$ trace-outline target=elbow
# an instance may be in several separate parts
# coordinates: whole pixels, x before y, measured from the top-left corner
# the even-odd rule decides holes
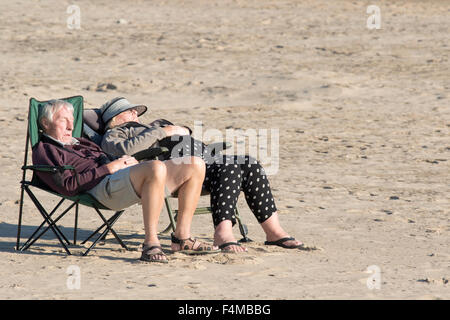
[[[62,193],[64,196],[73,197],[77,196],[79,193],[77,191],[73,190],[65,190],[64,193]]]
[[[79,188],[68,186],[64,186],[66,187],[60,187],[58,191],[61,194],[65,196],[72,197],[76,196],[80,193],[78,189]]]
[[[129,154],[130,150],[131,149],[127,146],[122,144],[117,144],[113,146],[111,146],[106,150],[104,150],[108,153],[118,157]]]
[[[126,154],[126,150],[127,151],[125,147],[121,145],[112,145],[105,146],[107,145],[102,145],[102,149],[107,153],[111,155],[113,155],[119,157]]]
[[[55,188],[57,192],[65,196],[72,197],[78,195],[79,193],[78,183],[72,182],[65,182],[58,180],[55,181],[56,188]]]

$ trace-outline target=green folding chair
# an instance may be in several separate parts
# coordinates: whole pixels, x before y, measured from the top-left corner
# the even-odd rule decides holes
[[[178,209],[173,209],[170,203],[172,199],[176,199],[178,195],[174,194],[165,197],[165,201],[166,209],[168,213],[170,222],[169,221],[169,225],[160,233],[165,234],[171,231],[175,231],[178,212]],[[239,226],[240,234],[242,235],[242,239],[239,240],[239,242],[251,242],[252,240],[247,237],[248,233],[248,228],[243,222],[238,209],[236,206],[235,212],[235,216]],[[207,214],[212,214],[212,210],[210,206],[204,207],[197,207],[195,211],[194,215]],[[202,190],[201,196],[209,196],[209,192]]]
[[[93,242],[91,246],[83,253],[84,256],[88,254],[102,238],[103,240],[107,233],[111,232],[120,245],[125,249],[129,250],[114,230],[113,226],[123,213],[124,210],[117,211],[107,220],[100,210],[111,210],[100,203],[88,193],[83,193],[76,196],[66,196],[50,190],[35,174],[39,171],[56,173],[66,170],[74,170],[73,166],[57,166],[35,165],[28,165],[28,151],[30,144],[32,149],[39,142],[41,133],[38,124],[39,110],[49,101],[40,101],[30,98],[25,149],[24,164],[22,168],[21,192],[19,210],[16,250],[21,251],[25,251],[39,239],[49,230],[52,231],[67,254],[70,255],[71,253],[68,247],[71,243],[56,223],[75,207],[75,221],[73,239],[73,245],[76,245],[77,240],[78,218],[79,206],[83,205],[94,209],[104,223],[80,244],[84,244],[98,234],[97,238]],[[44,220],[35,230],[25,243],[21,246],[20,242],[23,213],[24,193],[28,195],[42,216]],[[71,103],[74,108],[74,122],[73,137],[77,138],[81,136],[82,132],[83,114],[83,96],[74,96],[67,98],[60,99]],[[61,199],[51,211],[46,210],[35,194],[34,189],[45,191]],[[69,207],[64,210],[58,215],[56,213],[66,201],[70,203]],[[33,172],[31,180],[27,179],[27,172]]]

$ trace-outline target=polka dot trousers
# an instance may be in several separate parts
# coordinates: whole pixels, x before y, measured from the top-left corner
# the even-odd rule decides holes
[[[189,154],[202,157],[206,164],[206,173],[203,188],[210,192],[210,205],[211,205],[214,227],[225,220],[230,220],[234,226],[236,222],[235,210],[241,190],[244,193],[247,204],[255,216],[259,223],[261,223],[268,219],[271,215],[277,211],[268,180],[262,166],[253,158],[249,156],[237,156],[223,155],[219,154],[213,157],[205,157],[204,150],[205,146],[200,142],[189,137],[188,139],[174,147],[170,146],[171,151],[170,159],[177,158]]]
[[[240,192],[243,191],[247,204],[255,216],[259,223],[261,223],[268,219],[273,213],[277,211],[268,180],[262,167],[255,159],[248,156],[222,156],[222,159],[218,159],[213,163],[206,165],[206,173],[203,187],[210,192],[210,197],[211,207],[213,214],[213,222],[215,226],[225,220],[231,220],[233,225],[236,223],[235,210]]]

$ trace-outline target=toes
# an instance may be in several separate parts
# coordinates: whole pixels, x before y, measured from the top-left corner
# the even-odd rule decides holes
[[[241,246],[231,245],[229,246],[223,251],[228,252],[236,252],[234,253],[243,252],[247,252],[247,248]]]
[[[300,241],[294,240],[292,241],[288,241],[284,243],[286,245],[292,247],[300,246],[304,244]]]

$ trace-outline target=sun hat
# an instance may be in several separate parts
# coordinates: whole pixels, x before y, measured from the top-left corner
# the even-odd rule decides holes
[[[135,104],[131,104],[128,100],[123,97],[117,97],[102,105],[101,110],[101,116],[104,123],[107,124],[112,118],[121,113],[127,110],[132,109],[136,109],[139,117],[140,116],[147,111],[147,106],[143,105]]]

